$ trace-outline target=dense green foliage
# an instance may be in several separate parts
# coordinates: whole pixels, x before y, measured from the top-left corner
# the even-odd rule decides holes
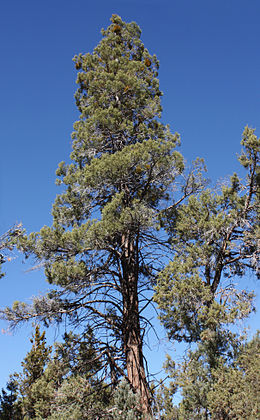
[[[77,335],[71,333],[65,334],[63,343],[55,343],[55,351],[51,357],[51,347],[46,346],[45,333],[41,333],[37,325],[31,341],[32,347],[22,362],[22,372],[13,374],[7,386],[7,391],[3,390],[0,399],[0,418],[6,420],[35,419],[62,420],[66,418],[76,420],[95,420],[99,418],[110,420],[117,419],[127,420],[142,419],[140,397],[133,392],[125,378],[113,391],[96,373],[99,368],[99,362],[93,344],[91,331],[84,341]]]
[[[103,381],[95,375],[99,365],[93,345],[91,332],[85,337],[85,341],[79,340],[78,336],[71,333],[64,336],[64,342],[55,344],[55,350],[51,356],[51,347],[46,345],[45,332],[41,333],[37,325],[31,341],[32,347],[22,362],[22,372],[13,374],[7,388],[9,395],[4,389],[0,398],[1,405],[0,418],[7,419],[62,419],[66,418],[81,419],[96,419],[97,415],[105,414],[111,419],[108,409],[111,405],[111,391]]]
[[[162,387],[158,396],[158,401],[161,411],[161,418],[164,420],[176,419],[181,420],[201,420],[212,419],[216,420],[223,419],[231,420],[236,419],[257,419],[260,407],[260,401],[259,397],[260,393],[259,375],[260,361],[260,348],[259,333],[257,333],[250,342],[243,341],[235,347],[229,346],[229,351],[215,357],[215,366],[211,367],[211,361],[209,357],[207,347],[204,343],[199,345],[197,349],[188,353],[182,363],[176,366],[172,363],[168,363],[168,373],[172,378],[172,382],[170,387]],[[174,393],[179,387],[182,394],[182,399],[178,407],[173,405]]]
[[[20,402],[19,400],[18,402],[18,386],[16,382],[16,381],[11,379],[8,383],[6,387],[7,391],[6,392],[3,388],[0,397],[0,419],[3,420],[20,420],[22,415],[21,411]]]
[[[138,394],[134,394],[130,387],[129,383],[124,379],[123,379],[117,388],[114,394],[114,405],[112,410],[113,418],[120,420],[142,420],[143,417],[140,408],[141,407],[140,400]]]
[[[12,377],[12,379],[17,385],[17,389],[21,398],[20,404],[23,416],[30,418],[35,418],[36,415],[35,406],[38,402],[38,395],[34,391],[34,387],[37,382],[42,376],[46,366],[50,359],[51,347],[46,345],[45,331],[41,334],[38,324],[31,339],[32,349],[26,356],[22,363],[23,372],[19,374],[15,373]]]

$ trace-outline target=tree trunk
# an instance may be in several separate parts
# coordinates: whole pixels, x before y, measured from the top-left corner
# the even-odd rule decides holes
[[[122,281],[123,299],[123,341],[126,360],[127,373],[129,381],[135,392],[139,392],[141,399],[142,409],[144,413],[148,414],[151,412],[150,405],[150,394],[145,374],[143,352],[143,343],[141,335],[139,312],[138,289],[138,260],[137,245],[134,245],[134,241],[129,237],[124,236],[122,239],[124,250],[124,254],[122,259],[123,277]]]

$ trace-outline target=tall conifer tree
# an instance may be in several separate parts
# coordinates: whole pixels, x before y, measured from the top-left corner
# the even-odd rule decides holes
[[[62,161],[57,171],[58,183],[64,185],[64,192],[58,195],[53,207],[53,227],[42,227],[41,232],[20,238],[20,247],[26,254],[35,256],[38,263],[43,262],[48,282],[56,287],[47,296],[36,298],[31,308],[17,301],[13,308],[5,310],[5,316],[13,325],[36,316],[46,322],[61,321],[65,315],[78,327],[87,328],[91,324],[103,362],[110,366],[111,378],[114,382],[125,372],[134,391],[139,391],[144,411],[149,411],[150,395],[144,366],[143,347],[144,334],[149,322],[144,316],[144,309],[148,306],[155,279],[159,269],[160,249],[166,242],[160,229],[165,209],[174,207],[173,195],[175,178],[184,170],[183,157],[175,149],[179,142],[178,135],[171,134],[169,128],[160,122],[161,110],[160,99],[162,95],[157,78],[159,65],[157,58],[149,54],[140,39],[141,30],[136,23],[124,23],[118,15],[112,15],[112,25],[102,32],[103,38],[92,54],[79,55],[74,58],[75,66],[78,71],[76,101],[81,117],[74,125],[72,163],[67,165]],[[190,175],[178,198],[179,202],[197,187],[194,175]]]

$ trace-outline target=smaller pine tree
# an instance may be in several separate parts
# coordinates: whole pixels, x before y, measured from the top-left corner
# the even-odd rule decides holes
[[[15,380],[12,379],[8,382],[6,387],[7,391],[6,392],[3,388],[0,397],[0,420],[19,420],[22,418],[21,414],[20,405],[17,401],[18,393],[17,387],[18,388],[17,384]]]
[[[34,334],[30,340],[32,344],[32,348],[26,356],[24,360],[21,364],[23,368],[23,372],[20,375],[18,374],[13,375],[17,378],[19,392],[22,398],[22,408],[23,414],[28,416],[30,418],[34,418],[35,412],[34,407],[35,399],[32,393],[32,389],[33,385],[43,374],[45,367],[50,359],[50,354],[52,350],[52,346],[47,346],[46,343],[45,332],[41,333],[38,325],[36,325]]]

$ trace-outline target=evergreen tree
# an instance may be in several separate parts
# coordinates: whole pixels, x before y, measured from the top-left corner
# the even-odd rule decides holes
[[[7,384],[7,390],[6,392],[3,388],[2,390],[2,394],[0,396],[0,420],[20,420],[22,417],[22,415],[19,402],[17,401],[18,395],[18,386],[15,380],[10,380]]]
[[[213,419],[217,419],[221,417],[228,419],[244,419],[253,420],[259,418],[260,406],[260,383],[259,379],[260,365],[260,337],[258,332],[251,341],[243,343],[240,347],[235,359],[229,365],[222,363],[212,372],[213,380],[213,386],[208,395],[208,405]]]
[[[239,160],[248,173],[246,179],[241,181],[235,173],[231,178],[229,185],[223,185],[220,192],[208,190],[204,191],[198,196],[192,196],[187,203],[179,207],[174,227],[170,226],[174,255],[173,260],[160,275],[156,290],[156,299],[161,310],[161,319],[168,331],[170,338],[180,341],[193,342],[207,341],[212,353],[212,362],[218,350],[221,354],[225,341],[232,339],[227,327],[248,316],[253,309],[253,293],[249,292],[241,287],[237,289],[235,282],[251,271],[259,277],[259,253],[260,239],[259,218],[260,200],[260,140],[256,136],[253,130],[247,127],[243,133],[242,142],[243,149]]]
[[[168,372],[173,378],[175,385],[181,388],[183,397],[178,410],[178,416],[169,418],[175,418],[180,420],[193,419],[203,420],[212,419],[214,420],[223,419],[231,420],[236,419],[257,419],[260,406],[260,388],[259,384],[260,352],[259,332],[250,342],[243,342],[227,357],[224,353],[216,359],[215,367],[213,369],[208,357],[207,346],[200,344],[196,350],[189,352],[184,362],[174,369],[170,368]],[[167,413],[171,411],[169,405],[166,409],[166,418],[163,413],[162,419],[167,419]],[[169,393],[170,400],[174,395]]]
[[[69,166],[62,162],[57,171],[58,183],[64,185],[64,192],[58,195],[53,207],[53,227],[42,227],[40,232],[20,239],[19,246],[27,256],[31,255],[44,265],[47,281],[55,286],[48,296],[35,298],[31,308],[21,303],[5,311],[4,316],[14,325],[36,316],[47,324],[53,321],[61,322],[66,315],[73,325],[84,331],[90,324],[95,334],[103,367],[109,366],[111,381],[116,383],[119,375],[123,376],[126,368],[128,378],[134,391],[140,393],[144,412],[150,410],[150,394],[145,372],[143,353],[143,341],[149,321],[145,317],[144,309],[150,304],[154,284],[167,243],[167,239],[160,229],[163,223],[163,217],[187,196],[199,187],[200,162],[188,177],[183,189],[174,197],[176,177],[182,173],[184,168],[182,155],[174,149],[179,143],[178,135],[172,135],[168,126],[163,125],[159,120],[162,110],[160,102],[161,93],[157,79],[159,63],[156,57],[149,54],[140,39],[141,31],[135,23],[124,23],[118,15],[112,15],[112,25],[102,32],[103,38],[92,54],[79,55],[74,58],[75,66],[79,71],[77,81],[76,103],[81,114],[74,126],[72,162]]]
[[[23,374],[18,377],[21,404],[23,409],[23,413],[31,418],[38,418],[63,419],[67,417],[75,419],[95,419],[97,415],[102,412],[106,413],[106,408],[110,404],[111,394],[111,390],[103,383],[102,379],[95,375],[99,368],[99,362],[93,344],[93,337],[90,330],[85,336],[85,341],[80,340],[78,336],[71,333],[65,334],[64,338],[64,342],[55,344],[55,351],[52,358],[48,357],[47,364],[44,355],[34,351],[29,352],[22,364],[24,368]],[[34,366],[32,370],[32,360],[38,353],[40,356],[39,364],[42,368],[40,370]]]
[[[113,401],[112,390],[96,373],[99,369],[99,361],[93,343],[93,335],[90,329],[82,342],[82,337],[71,333],[64,334],[64,342],[55,344],[55,354],[50,358],[51,347],[46,345],[45,333],[40,333],[39,326],[36,326],[34,335],[31,339],[32,347],[21,364],[23,368],[22,374],[13,374],[7,386],[7,391],[3,390],[0,396],[0,419],[7,420],[15,420],[36,418],[41,419],[62,419],[66,418],[94,420],[98,417],[111,420],[110,408]]]
[[[235,283],[240,278],[245,279],[249,271],[259,277],[259,258],[260,232],[259,228],[260,192],[260,142],[253,130],[246,127],[242,137],[242,152],[238,159],[247,171],[246,179],[241,181],[235,173],[231,178],[229,185],[223,185],[219,191],[206,190],[196,197],[192,196],[187,203],[180,206],[175,219],[176,223],[168,226],[172,239],[175,254],[173,260],[160,275],[156,290],[156,299],[161,310],[161,319],[166,328],[171,339],[198,344],[177,369],[169,366],[174,382],[174,389],[179,386],[182,390],[183,399],[176,418],[183,419],[255,418],[249,415],[250,410],[256,411],[256,393],[259,399],[259,391],[253,392],[252,405],[247,400],[245,390],[248,386],[250,375],[243,373],[238,357],[240,338],[233,328],[231,333],[230,327],[235,325],[237,321],[245,319],[253,310],[253,293],[245,289],[247,284],[237,287]],[[242,384],[236,386],[235,382]],[[169,404],[168,411],[172,409]]]
[[[21,364],[23,368],[23,372],[20,374],[14,374],[13,379],[17,380],[19,394],[23,416],[30,418],[35,418],[35,412],[34,405],[36,401],[33,391],[33,387],[37,380],[42,377],[45,368],[50,359],[51,347],[46,345],[45,332],[41,333],[38,324],[35,328],[35,332],[30,340],[32,344],[32,349],[30,350]]]
[[[111,389],[102,379],[101,375],[97,375],[101,366],[97,352],[95,348],[95,342],[92,331],[89,329],[83,338],[70,332],[64,335],[64,341],[55,345],[56,349],[53,359],[47,367],[42,378],[37,382],[36,386],[39,391],[47,388],[48,386],[53,388],[53,392],[49,394],[51,398],[48,397],[50,410],[50,418],[61,419],[69,416],[74,419],[96,419],[97,415],[104,416],[104,419],[109,417],[107,409],[111,403],[112,393]],[[45,395],[43,393],[41,408],[37,401],[38,412],[43,417]],[[54,378],[57,378],[55,382]]]

